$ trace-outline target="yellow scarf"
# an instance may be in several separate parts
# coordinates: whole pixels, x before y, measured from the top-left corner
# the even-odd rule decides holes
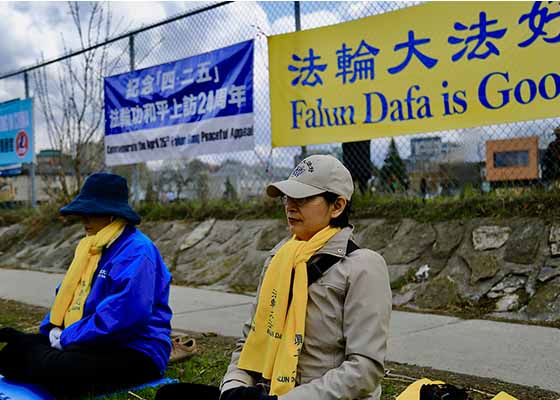
[[[50,317],[50,323],[56,326],[67,327],[82,318],[85,302],[91,289],[92,280],[102,254],[102,250],[118,238],[123,231],[127,223],[124,219],[117,219],[103,228],[95,235],[87,236],[80,241],[76,249],[74,257],[70,266],[63,280],[51,310]]]
[[[265,379],[271,380],[270,395],[282,395],[294,388],[299,355],[303,344],[308,293],[306,261],[341,229],[328,226],[317,233],[308,241],[299,241],[293,238],[284,244],[272,259],[264,277],[251,330],[241,353],[238,364],[239,368],[261,373]],[[294,271],[292,302],[288,304],[292,272]]]

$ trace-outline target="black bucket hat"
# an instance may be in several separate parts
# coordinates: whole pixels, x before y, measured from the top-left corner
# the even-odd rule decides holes
[[[128,203],[128,189],[126,179],[116,174],[102,173],[96,173],[89,176],[86,180],[79,194],[67,205],[60,209],[61,215],[107,215],[120,217],[135,225],[140,223],[141,218],[131,207]]]

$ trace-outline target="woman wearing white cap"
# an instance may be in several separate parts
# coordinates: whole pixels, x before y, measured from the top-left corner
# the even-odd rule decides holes
[[[293,236],[280,242],[271,252],[260,279],[257,296],[251,310],[251,319],[243,326],[243,336],[238,342],[229,367],[221,385],[221,400],[270,400],[278,398],[282,400],[380,399],[391,307],[391,293],[387,268],[383,258],[372,250],[358,248],[353,242],[352,227],[348,222],[349,205],[354,188],[350,173],[335,157],[324,155],[313,155],[303,160],[286,180],[269,185],[266,192],[270,197],[282,197],[289,228]]]

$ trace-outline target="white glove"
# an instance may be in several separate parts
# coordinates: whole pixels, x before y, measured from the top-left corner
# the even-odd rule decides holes
[[[52,347],[62,351],[63,349],[60,343],[60,339],[62,332],[62,331],[59,327],[55,327],[50,330],[49,335],[49,339]]]

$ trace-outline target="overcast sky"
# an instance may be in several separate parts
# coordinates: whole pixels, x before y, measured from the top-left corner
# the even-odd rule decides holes
[[[3,39],[0,43],[1,71],[5,72],[18,69],[36,62],[43,52],[46,59],[61,55],[63,50],[62,36],[75,48],[77,43],[72,41],[75,37],[75,30],[66,2],[6,2],[0,8],[0,34]],[[115,21],[122,21],[122,26],[137,27],[163,19],[170,15],[183,11],[192,6],[185,3],[173,2],[148,2],[144,3],[128,2],[112,2],[110,6]]]

